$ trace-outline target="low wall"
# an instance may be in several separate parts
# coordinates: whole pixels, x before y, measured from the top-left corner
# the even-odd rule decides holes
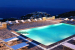
[[[1,29],[7,28],[7,23],[3,22],[2,21],[0,28]]]
[[[49,18],[44,17],[41,19],[46,20],[55,19],[55,16],[51,16],[53,17],[47,17]]]

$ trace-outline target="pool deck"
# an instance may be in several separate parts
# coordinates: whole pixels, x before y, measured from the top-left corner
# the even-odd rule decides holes
[[[67,23],[72,24],[71,23],[74,25],[75,23],[74,21],[73,23],[71,22],[72,23],[67,22],[69,21],[65,21],[57,19],[55,20],[41,21],[36,22],[24,23],[25,24],[22,23],[18,25],[8,25],[7,29],[0,30],[0,38],[3,39],[14,37],[18,37],[10,32],[15,31],[16,31],[24,29],[32,28],[42,26],[55,24],[60,23]],[[48,46],[46,46],[40,43],[33,40],[29,38],[24,36],[24,37],[33,42],[38,44],[39,45],[40,45],[46,48],[49,48],[65,40],[67,40],[65,39],[63,40]],[[27,41],[28,45],[29,43],[28,50],[44,50],[40,48],[28,42]],[[53,49],[51,50],[63,50],[63,46],[61,45],[57,47],[56,47]],[[72,36],[68,38],[67,39],[68,39],[75,36],[74,34],[73,36]],[[18,34],[22,36],[24,35]]]

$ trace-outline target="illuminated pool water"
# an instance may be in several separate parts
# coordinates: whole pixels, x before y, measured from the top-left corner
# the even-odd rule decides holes
[[[73,25],[66,24],[64,23],[59,23],[61,24],[57,24],[45,26],[39,27],[28,29],[17,31],[18,32],[30,38],[41,43],[45,45],[49,45],[64,39],[75,34],[75,26]],[[24,31],[25,32],[28,32],[30,34],[26,35],[25,35]]]

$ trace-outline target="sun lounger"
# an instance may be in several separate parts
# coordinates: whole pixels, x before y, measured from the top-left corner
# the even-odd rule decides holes
[[[25,23],[25,21],[23,20],[20,21],[23,23]]]
[[[14,22],[19,23],[19,21],[17,20]]]
[[[36,22],[37,20],[38,19],[33,19],[33,22]]]
[[[31,22],[30,18],[29,20],[28,18],[28,22]]]
[[[6,22],[8,25],[12,25],[13,23],[10,21],[6,21]]]
[[[66,20],[70,20],[67,18],[63,19]]]
[[[22,48],[23,47],[29,46],[28,45],[28,44],[24,42],[13,46],[10,47],[15,50]]]
[[[75,40],[75,37],[71,38],[74,40]]]
[[[14,24],[19,24],[21,23],[17,20],[16,19]]]
[[[74,19],[69,20],[72,21],[74,21]]]
[[[39,20],[42,20],[42,18],[39,18]]]
[[[33,19],[36,21],[37,21],[37,19]]]
[[[3,41],[7,42],[17,40],[19,39],[16,37],[11,37],[13,38],[4,39]]]
[[[10,20],[8,23],[8,24],[12,25],[13,24]]]
[[[64,46],[65,47],[75,50],[75,45],[74,45],[70,43],[67,42],[62,44],[63,46],[63,50],[64,50]]]

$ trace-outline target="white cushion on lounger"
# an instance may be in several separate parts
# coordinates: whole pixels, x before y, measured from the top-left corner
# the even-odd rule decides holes
[[[21,20],[21,22],[26,22],[23,20]]]
[[[74,19],[71,19],[72,22]]]
[[[37,21],[37,19],[33,19],[36,21]]]
[[[75,49],[75,45],[71,44],[67,42],[65,43],[62,44],[62,45],[69,48],[74,49]]]
[[[42,18],[39,18],[39,20],[42,20]]]
[[[68,18],[63,19],[66,20],[68,20]]]
[[[73,40],[75,40],[75,37],[73,37]]]
[[[19,23],[18,19],[17,21],[16,19],[16,23]]]
[[[13,38],[4,39],[5,42],[14,41],[14,40],[18,40],[18,38],[16,37],[11,37]]]
[[[32,22],[30,21],[32,20],[28,19],[29,22]]]
[[[10,20],[9,23],[9,24],[13,24]]]

